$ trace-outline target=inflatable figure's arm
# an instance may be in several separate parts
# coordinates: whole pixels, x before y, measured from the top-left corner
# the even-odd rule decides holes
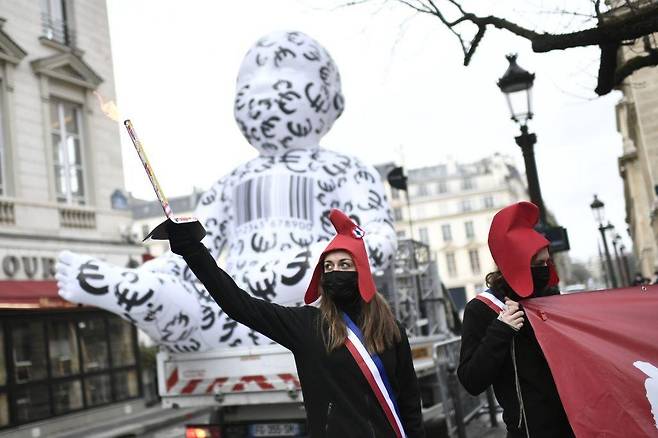
[[[200,351],[216,346],[218,336],[208,335],[218,319],[219,310],[212,299],[193,276],[182,258],[169,252],[135,269],[130,269],[109,264],[89,256],[65,251],[59,255],[56,270],[60,297],[72,302],[99,307],[114,313],[133,323],[150,335],[155,342],[162,344],[175,351]],[[203,241],[215,258],[226,242],[226,229],[231,218],[227,214],[222,191],[223,185],[221,180],[202,196],[195,214],[209,233]]]

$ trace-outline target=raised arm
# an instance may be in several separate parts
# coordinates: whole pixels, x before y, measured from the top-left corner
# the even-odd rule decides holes
[[[215,301],[230,318],[255,330],[291,350],[295,349],[301,345],[305,335],[308,331],[313,329],[313,309],[309,307],[287,307],[256,298],[239,288],[231,276],[217,266],[216,262],[204,245],[195,241],[187,231],[186,224],[170,224],[169,232],[172,251],[181,255],[194,274],[198,278]]]

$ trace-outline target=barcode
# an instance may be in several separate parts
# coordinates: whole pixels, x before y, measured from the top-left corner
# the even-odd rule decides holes
[[[237,214],[237,224],[241,225],[254,220],[272,218],[292,218],[312,221],[313,215],[313,178],[295,175],[267,175],[251,179],[237,186],[234,193],[234,203]]]

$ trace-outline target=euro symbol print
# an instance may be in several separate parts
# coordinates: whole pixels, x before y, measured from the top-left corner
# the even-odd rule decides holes
[[[77,279],[82,289],[87,292],[94,295],[103,295],[107,293],[109,289],[107,285],[99,286],[94,286],[87,281],[90,280],[102,280],[106,277],[102,274],[98,273],[99,269],[99,266],[90,260],[81,265]]]

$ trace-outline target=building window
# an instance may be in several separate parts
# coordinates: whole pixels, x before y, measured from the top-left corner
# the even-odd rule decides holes
[[[78,324],[80,335],[82,358],[85,372],[92,372],[109,368],[109,358],[107,345],[103,342],[106,335],[105,320],[99,317],[83,319]]]
[[[475,188],[475,181],[474,179],[470,177],[465,177],[467,178],[462,179],[461,188],[464,190],[470,190]]]
[[[44,327],[42,322],[20,322],[13,327],[12,334],[14,381],[18,383],[28,383],[34,381],[43,379],[47,377],[46,358],[46,351]]]
[[[57,202],[85,205],[84,169],[82,153],[83,149],[81,131],[81,106],[73,103],[53,99],[50,104],[51,114],[51,133],[53,152],[54,170]]]
[[[448,186],[447,181],[443,180],[437,183],[437,192],[440,194],[447,193],[448,191]]]
[[[426,227],[422,227],[420,228],[419,229],[419,235],[420,241],[428,245],[429,245],[429,235],[428,230]]]
[[[16,420],[21,423],[38,420],[50,416],[50,400],[47,385],[43,384],[41,385],[27,386],[21,387],[15,390],[12,395],[14,399]]]
[[[14,426],[113,402],[140,396],[139,375],[136,354],[136,332],[134,327],[120,318],[103,312],[94,311],[81,314],[68,313],[65,320],[62,316],[31,316],[29,322],[18,316],[3,317],[4,335],[0,329],[0,360],[5,351],[10,352],[9,363],[10,374],[4,374],[5,362],[1,361],[0,388],[0,426]]]
[[[406,232],[403,230],[397,231],[397,237],[400,239],[405,239],[406,237]]]
[[[419,197],[423,196],[427,196],[429,195],[429,191],[427,185],[425,184],[418,184],[417,187],[416,192]]]
[[[397,221],[402,221],[403,219],[402,209],[400,208],[394,208],[393,210],[394,220]]]
[[[111,334],[110,341],[112,363],[113,367],[134,365],[136,360],[134,352],[135,348],[132,337],[132,327],[121,319],[115,318],[110,320],[109,321],[109,329]]]
[[[53,384],[53,399],[54,413],[58,415],[77,410],[83,408],[82,386],[80,380],[75,380],[71,381],[65,381]]]
[[[142,239],[145,239],[148,234],[149,234],[151,230],[148,224],[143,224],[141,227]]]
[[[475,238],[474,226],[473,221],[468,221],[464,223],[465,227],[465,232],[466,238],[470,240]]]
[[[46,38],[68,46],[74,46],[74,33],[71,26],[71,18],[69,15],[70,12],[67,6],[67,0],[41,0],[42,18],[42,26],[43,34]]]
[[[456,277],[457,275],[457,268],[455,256],[454,252],[448,252],[445,254],[446,258],[446,263],[449,277]]]
[[[75,329],[75,325],[69,321],[51,321],[47,324],[49,336],[48,348],[49,352],[51,372],[52,377],[65,377],[74,374],[79,374],[80,370],[79,363],[79,357]]]
[[[6,386],[7,380],[5,356],[4,329],[0,326],[0,388]],[[9,408],[7,395],[4,390],[0,390],[0,428],[9,424]]]
[[[472,203],[470,199],[462,199],[460,203],[460,211],[463,212],[467,212],[472,210]]]
[[[484,196],[483,203],[485,208],[492,208],[494,207],[494,203],[493,196],[486,196],[485,198]]]
[[[95,406],[109,403],[111,400],[111,382],[109,374],[92,375],[85,379],[85,399],[88,406]]]
[[[0,325],[0,388],[6,385],[7,380],[6,367],[5,357],[4,334],[4,330]],[[2,425],[1,419],[2,417],[2,403],[0,400],[0,425]]]
[[[5,426],[9,424],[9,411],[7,394],[3,392],[0,392],[0,427]]]
[[[473,249],[475,250],[469,250],[469,257],[471,268],[473,274],[479,274],[481,271],[479,256],[479,253],[477,249]]]
[[[445,224],[441,226],[442,232],[443,241],[446,242],[450,242],[452,241],[452,237],[451,228],[450,224]]]
[[[127,371],[114,374],[114,381],[113,386],[115,390],[117,400],[122,400],[139,396],[139,389],[137,375],[136,371],[132,370],[133,371]]]
[[[0,195],[6,195],[6,169],[5,171],[7,165],[6,160],[5,146],[4,127],[4,117],[2,104],[3,100],[2,90],[0,86]],[[1,81],[0,85],[2,85]]]

